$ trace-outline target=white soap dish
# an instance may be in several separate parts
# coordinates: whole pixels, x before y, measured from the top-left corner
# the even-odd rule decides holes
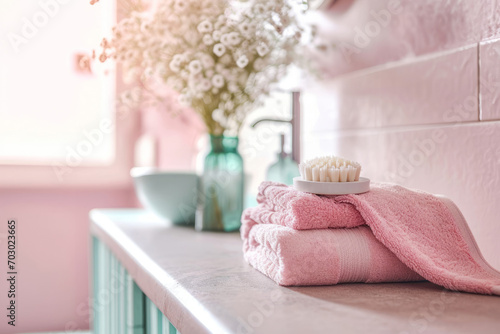
[[[359,181],[343,182],[325,182],[311,181],[303,180],[302,177],[295,177],[293,180],[293,185],[295,189],[301,191],[321,195],[334,195],[357,194],[368,192],[370,189],[370,182],[369,178],[359,177]]]

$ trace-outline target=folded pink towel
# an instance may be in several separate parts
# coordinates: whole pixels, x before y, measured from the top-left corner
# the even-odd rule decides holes
[[[482,256],[463,216],[453,202],[443,197],[434,196],[424,192],[410,190],[396,185],[380,184],[372,184],[370,192],[357,195],[327,196],[318,196],[297,191],[292,188],[278,183],[265,182],[260,186],[258,198],[259,207],[245,210],[243,217],[242,236],[244,240],[251,235],[250,231],[257,224],[276,224],[290,227],[295,229],[343,228],[365,224],[369,226],[375,237],[383,244],[404,264],[427,280],[450,289],[469,292],[500,295],[500,274],[487,263]]]
[[[368,283],[412,281],[422,280],[422,278],[402,263],[384,246],[376,240],[368,227],[362,226],[350,229],[335,229],[300,231],[294,230],[290,228],[271,224],[259,224],[250,228],[245,228],[249,235],[244,235],[244,254],[246,261],[279,284],[284,286],[297,285],[327,285],[352,282],[364,282]],[[244,226],[250,223],[246,221]]]
[[[259,192],[257,196],[257,200],[263,210],[259,210],[257,214],[266,216],[259,221],[262,223],[271,223],[290,227],[298,230],[307,229],[317,229],[333,227],[353,227],[361,225],[365,223],[360,213],[350,204],[339,203],[335,206],[331,205],[331,196],[319,196],[312,194],[297,191],[293,188],[280,183],[272,182],[263,182],[259,187]]]

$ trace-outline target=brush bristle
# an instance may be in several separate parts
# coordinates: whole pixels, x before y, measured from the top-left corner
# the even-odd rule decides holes
[[[321,182],[348,182],[359,181],[361,169],[361,165],[357,162],[334,156],[326,156],[312,159],[299,164],[299,170],[303,180]]]

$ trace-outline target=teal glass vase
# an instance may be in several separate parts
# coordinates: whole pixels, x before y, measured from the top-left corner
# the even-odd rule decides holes
[[[238,230],[241,224],[241,215],[243,210],[244,194],[244,179],[243,160],[238,151],[238,137],[218,136],[210,135],[210,150],[204,159],[203,170],[201,178],[198,209],[196,215],[196,229],[200,231],[224,231],[228,232]]]

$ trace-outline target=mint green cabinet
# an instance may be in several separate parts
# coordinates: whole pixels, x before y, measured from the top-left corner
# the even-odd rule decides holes
[[[180,334],[165,316],[154,304],[150,299],[146,297],[146,334]]]
[[[122,265],[104,244],[93,236],[92,241],[92,284],[93,296],[92,300],[93,330],[93,334],[177,334],[178,332],[166,317],[140,289]]]

